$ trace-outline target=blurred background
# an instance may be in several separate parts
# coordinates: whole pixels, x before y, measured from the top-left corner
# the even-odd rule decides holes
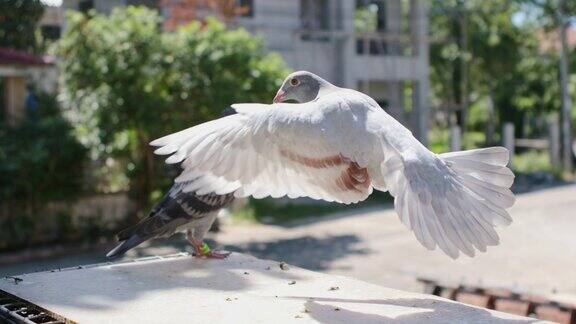
[[[5,0],[0,2],[0,276],[104,261],[104,252],[113,245],[115,232],[143,217],[169,186],[180,169],[166,166],[147,144],[153,139],[217,117],[234,102],[270,102],[282,80],[292,70],[309,70],[338,85],[360,90],[373,98],[436,153],[504,144],[513,154],[511,165],[517,176],[513,191],[523,194],[511,212],[517,223],[502,231],[504,245],[472,259],[453,261],[437,252],[427,252],[396,219],[387,194],[377,193],[361,205],[343,206],[309,200],[246,200],[238,202],[218,223],[211,238],[216,245],[327,272],[343,274],[401,289],[422,291],[418,278],[500,287],[543,294],[576,295],[576,230],[573,133],[576,115],[576,0],[63,0]],[[181,237],[151,242],[128,255],[132,257],[178,252],[187,249]]]

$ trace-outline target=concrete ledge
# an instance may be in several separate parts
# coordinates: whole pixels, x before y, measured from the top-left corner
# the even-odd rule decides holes
[[[234,252],[227,260],[208,260],[192,258],[186,253],[164,257],[155,257],[126,262],[103,264],[21,275],[17,283],[12,279],[0,279],[0,289],[33,303],[71,320],[83,323],[157,323],[174,322],[197,323],[282,323],[286,322],[303,323],[317,322],[324,323],[384,323],[392,321],[406,323],[479,323],[536,321],[535,320],[474,307],[433,296],[405,292],[386,288],[349,278],[314,272],[291,266],[280,266],[279,262],[261,260]]]

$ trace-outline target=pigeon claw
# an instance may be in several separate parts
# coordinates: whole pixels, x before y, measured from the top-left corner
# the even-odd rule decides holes
[[[204,255],[208,258],[217,259],[226,259],[232,253],[224,251],[212,250],[214,251],[210,251],[207,255]]]
[[[205,243],[200,243],[202,244],[193,244],[194,250],[194,256],[197,258],[221,259],[225,259],[226,258],[231,254],[230,252],[215,250],[211,250],[209,246]]]
[[[207,253],[204,253],[196,251],[194,252],[194,256],[197,258],[218,259],[225,259],[232,253],[224,251],[213,250]]]

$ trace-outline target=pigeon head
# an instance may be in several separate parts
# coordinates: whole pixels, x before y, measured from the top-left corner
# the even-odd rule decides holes
[[[310,72],[304,71],[299,71],[291,74],[286,78],[274,98],[273,102],[276,103],[290,101],[294,101],[298,103],[303,103],[311,101],[323,94],[325,90],[336,88],[336,87],[320,77]]]

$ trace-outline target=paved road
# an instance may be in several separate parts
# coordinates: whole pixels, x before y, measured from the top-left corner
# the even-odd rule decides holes
[[[238,227],[229,229],[230,233],[222,233],[217,236],[219,242],[239,247],[259,256],[278,258],[306,267],[354,277],[393,288],[421,291],[422,287],[415,281],[415,277],[424,277],[450,282],[514,288],[534,293],[546,294],[554,291],[564,294],[576,294],[576,186],[571,185],[520,195],[511,212],[514,222],[511,226],[498,230],[501,235],[501,244],[471,258],[463,256],[454,261],[439,251],[431,252],[420,246],[412,234],[399,221],[393,210],[376,210],[353,215],[325,218],[317,222],[289,228],[266,226]]]
[[[487,253],[482,253],[473,258],[461,257],[455,261],[437,251],[431,252],[420,246],[414,237],[399,221],[390,206],[371,210],[364,210],[283,226],[261,225],[228,225],[212,239],[231,250],[244,251],[259,257],[284,261],[310,269],[349,276],[393,288],[415,291],[423,291],[416,278],[422,277],[455,283],[480,284],[487,286],[513,288],[527,292],[542,294],[556,292],[560,295],[576,296],[576,184],[520,195],[515,206],[510,211],[515,221],[511,226],[498,230],[501,234],[501,245],[489,248]],[[103,261],[103,250],[76,256],[36,262],[0,268],[0,274],[24,272],[41,269]],[[157,241],[131,253],[128,257],[133,257],[176,252],[183,248],[183,240],[177,239]]]

